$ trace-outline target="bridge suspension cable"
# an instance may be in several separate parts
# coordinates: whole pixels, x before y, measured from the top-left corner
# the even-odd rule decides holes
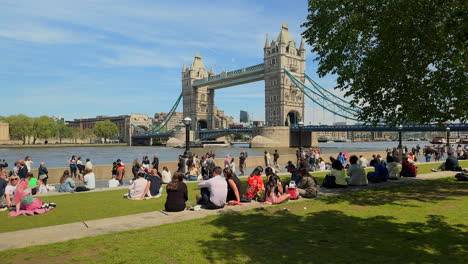
[[[286,69],[284,69],[285,72],[297,88],[301,90],[304,94],[306,96],[310,99],[315,103],[323,108],[328,111],[338,116],[348,119],[356,121],[360,121],[355,116],[359,114],[359,110],[354,109],[350,106],[346,106],[334,100],[327,96],[323,90],[327,90],[322,87],[318,88],[313,85],[314,88],[310,88],[299,80],[294,76]],[[330,106],[336,107],[338,109],[333,109]],[[331,93],[327,91],[327,95]]]
[[[168,113],[158,126],[153,126],[155,125],[150,124],[150,128],[149,130],[145,130],[132,123],[131,124],[134,129],[143,134],[154,134],[160,132],[165,127],[176,111],[177,108],[181,101],[183,96],[182,91],[181,93],[176,101]]]

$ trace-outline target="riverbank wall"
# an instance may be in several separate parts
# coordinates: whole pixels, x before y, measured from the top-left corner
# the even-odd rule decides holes
[[[97,180],[111,179],[112,165],[95,165],[93,168],[94,173]],[[49,174],[48,184],[52,184],[59,183],[60,178],[63,174],[64,170],[69,170],[69,168],[61,167],[63,168],[48,168]],[[253,168],[257,166],[264,166],[264,156],[249,156],[246,161],[248,168]],[[296,165],[296,156],[292,154],[286,155],[280,155],[279,162],[282,171],[285,171],[284,168],[288,161],[292,161]],[[361,155],[365,157],[369,160],[372,158],[372,155],[380,155],[385,158],[387,152],[381,151],[373,151],[371,152],[354,152],[349,155]],[[166,161],[162,162],[161,161],[159,167],[161,171],[165,165],[172,172],[177,171],[177,161]],[[125,178],[133,178],[133,175],[131,171],[132,161],[123,161],[126,167],[126,171]],[[221,158],[216,158],[215,162],[219,166],[223,167],[225,157]],[[329,156],[336,157],[338,153],[333,154],[325,154],[321,155],[325,161],[329,161]],[[239,165],[238,157],[235,157],[236,169],[238,173],[238,163]],[[32,170],[35,177],[37,177],[38,172],[36,168]],[[76,180],[74,181],[78,182],[80,181]],[[273,160],[272,152],[271,155]]]

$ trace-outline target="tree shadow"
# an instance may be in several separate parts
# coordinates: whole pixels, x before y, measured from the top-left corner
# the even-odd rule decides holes
[[[352,205],[371,206],[377,206],[389,204],[407,207],[416,207],[416,205],[407,203],[413,201],[427,203],[432,203],[439,202],[443,200],[452,200],[458,197],[465,197],[468,193],[468,184],[455,182],[455,181],[446,180],[442,182],[436,181],[419,182],[394,186],[386,187],[379,189],[374,188],[372,189],[351,190],[351,192],[335,195],[320,198],[326,203],[331,204],[345,202]],[[355,189],[360,187],[351,187]]]
[[[269,212],[254,212],[247,214],[228,214],[220,216],[208,223],[220,229],[215,233],[210,241],[199,241],[204,250],[207,259],[212,263],[356,263],[463,263],[466,258],[466,247],[467,226],[451,226],[443,221],[445,217],[436,215],[428,216],[425,223],[414,222],[402,223],[395,222],[393,217],[383,216],[364,218],[346,215],[340,211],[324,211],[302,215],[293,214],[285,210],[266,210]]]

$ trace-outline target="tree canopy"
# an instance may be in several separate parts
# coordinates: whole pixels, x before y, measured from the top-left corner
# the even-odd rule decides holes
[[[32,135],[33,122],[32,119],[27,116],[23,114],[18,114],[20,115],[13,115],[5,118],[6,122],[10,123],[9,124],[10,136],[15,139],[23,140],[23,144],[25,144],[27,139]]]
[[[32,125],[31,134],[33,138],[33,144],[35,144],[38,138],[47,139],[55,136],[57,132],[57,129],[55,121],[51,118],[47,116],[39,116],[41,117],[33,118],[32,121]]]
[[[468,117],[468,94],[467,90],[468,70],[467,64],[468,52],[466,33],[468,29],[468,2],[460,0],[421,0],[417,1],[397,0],[390,1],[370,0],[309,0],[309,13],[306,21],[302,26],[306,29],[302,35],[318,56],[315,60],[319,62],[318,75],[322,77],[328,74],[338,75],[336,88],[346,92],[345,96],[352,96],[351,103],[363,107],[358,119],[374,124],[381,121],[391,124],[442,122],[458,120],[465,123]]]
[[[106,121],[100,121],[95,124],[94,129],[94,133],[97,137],[101,137],[105,139],[107,139],[118,136],[119,135],[119,131],[117,125],[109,120],[104,120]]]

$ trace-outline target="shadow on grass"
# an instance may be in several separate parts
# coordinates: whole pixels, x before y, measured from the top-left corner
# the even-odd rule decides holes
[[[428,216],[425,223],[412,222],[404,223],[392,222],[393,217],[384,217],[362,218],[346,215],[340,211],[324,211],[301,216],[283,210],[270,213],[256,212],[249,214],[229,214],[221,216],[209,223],[219,228],[219,232],[215,233],[211,242],[200,241],[207,259],[212,263],[366,263],[462,263],[466,258],[466,229],[466,225],[459,228],[446,224],[442,216],[434,215]]]
[[[325,197],[321,198],[325,203],[330,204],[346,202],[352,205],[371,206],[377,206],[390,204],[407,207],[411,207],[416,206],[407,202],[416,201],[416,202],[433,203],[445,200],[451,200],[458,197],[462,197],[468,195],[468,183],[458,182],[451,179],[442,179],[440,180],[435,180],[422,182],[418,182],[396,186],[388,187],[380,189],[373,189]]]

